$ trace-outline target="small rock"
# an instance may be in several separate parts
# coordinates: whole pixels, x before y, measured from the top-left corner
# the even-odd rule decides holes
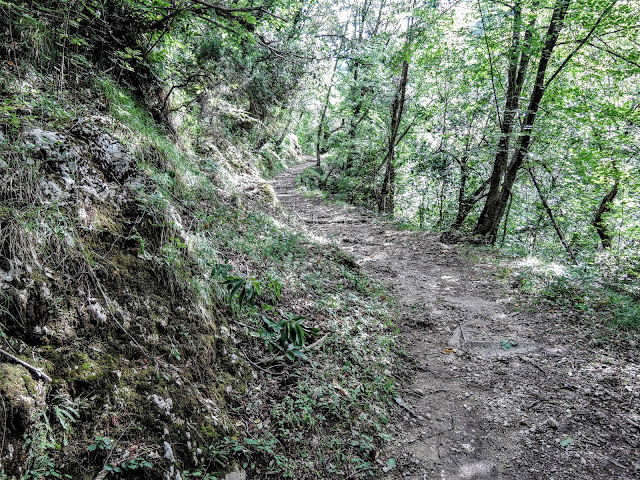
[[[93,318],[97,323],[101,324],[105,324],[107,321],[107,316],[103,308],[99,303],[95,302],[90,304],[89,307],[90,313]]]
[[[476,449],[470,444],[461,444],[462,449],[469,453],[473,452]]]
[[[244,470],[236,469],[236,470],[226,475],[225,474],[224,480],[246,480],[246,473]]]
[[[165,449],[165,453],[164,457],[172,463],[175,463],[175,458],[172,449],[171,445],[167,442],[165,441],[163,445]]]
[[[148,396],[147,398],[153,401],[157,408],[161,411],[168,416],[170,415],[173,406],[173,402],[171,398],[163,398],[155,394]]]

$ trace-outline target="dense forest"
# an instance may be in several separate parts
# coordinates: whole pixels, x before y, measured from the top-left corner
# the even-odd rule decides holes
[[[632,399],[618,436],[594,439],[626,458],[607,463],[570,447],[579,439],[552,416],[536,425],[495,417],[500,429],[523,424],[561,450],[555,461],[545,451],[522,465],[504,459],[505,466],[467,475],[459,459],[451,478],[576,478],[536,469],[535,460],[567,465],[576,458],[590,472],[585,478],[630,478],[638,472],[638,371],[634,360],[640,323],[640,4],[639,0],[346,0],[339,2],[295,0],[0,0],[0,480],[140,478],[190,479],[299,478],[398,478],[422,471],[426,456],[399,451],[408,430],[425,439],[473,429],[436,425],[434,434],[425,433],[430,415],[402,400],[410,394],[430,402],[421,382],[411,389],[411,372],[426,372],[411,342],[419,325],[431,329],[438,355],[447,358],[435,378],[459,374],[445,369],[482,343],[464,340],[469,313],[439,326],[441,312],[463,308],[441,300],[452,284],[481,273],[450,258],[454,250],[496,276],[475,306],[493,315],[488,323],[510,316],[494,306],[516,290],[515,308],[551,312],[550,326],[576,329],[566,341],[617,352],[629,362],[616,370],[601,417]],[[492,389],[505,393],[502,354],[532,354],[535,344],[501,332]],[[460,384],[457,403],[438,402],[441,414],[471,411],[469,387]],[[449,467],[437,446],[437,459],[419,478],[436,478]],[[393,243],[395,252],[371,271],[364,265]],[[454,455],[485,451],[458,437]],[[337,241],[345,224],[363,238]],[[600,350],[584,363],[613,365]],[[393,283],[413,269],[422,282]],[[434,257],[456,272],[429,271]],[[425,290],[423,299],[403,291]],[[528,405],[544,402],[537,392]]]
[[[508,246],[522,252],[543,252],[577,262],[601,260],[631,265],[638,245],[633,236],[639,225],[634,217],[638,172],[638,5],[633,2],[533,2],[461,2],[421,4],[363,2],[337,12],[331,32],[329,70],[315,87],[324,101],[308,114],[305,140],[318,156],[319,173],[315,181],[348,201],[363,204],[425,229],[444,231],[452,241],[466,237],[478,242]],[[603,249],[612,255],[597,256]],[[328,154],[322,166],[319,156]]]
[[[569,267],[586,282],[610,286],[619,293],[635,295],[638,260],[638,148],[640,144],[638,86],[640,68],[638,43],[640,14],[637,2],[448,2],[420,4],[381,1],[340,6],[321,31],[321,49],[328,57],[316,83],[309,82],[317,100],[312,109],[305,107],[300,138],[317,160],[317,168],[304,176],[308,186],[326,189],[345,201],[362,205],[418,228],[442,233],[443,241],[496,245],[517,256],[529,257],[529,264],[554,263]],[[636,312],[616,316],[618,322],[635,324]],[[613,294],[617,301],[629,304],[634,300]]]

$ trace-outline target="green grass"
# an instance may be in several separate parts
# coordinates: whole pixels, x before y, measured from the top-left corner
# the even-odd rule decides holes
[[[497,275],[505,280],[510,281],[534,300],[544,300],[556,307],[564,310],[591,324],[595,331],[604,330],[627,332],[640,332],[640,296],[633,280],[636,272],[626,272],[630,268],[612,260],[587,263],[578,266],[574,266],[547,260],[543,257],[521,256],[522,252],[504,251],[488,247],[463,246],[464,256],[475,263],[493,264]],[[612,253],[606,253],[608,259]]]
[[[618,285],[607,285],[601,282],[599,278],[579,270],[570,270],[568,276],[556,276],[547,280],[540,293],[555,305],[572,311],[579,312],[581,316],[594,323],[617,330],[632,331],[640,331],[640,300],[637,296],[621,290]]]

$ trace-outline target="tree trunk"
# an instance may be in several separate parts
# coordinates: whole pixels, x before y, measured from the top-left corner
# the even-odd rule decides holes
[[[353,162],[355,157],[355,146],[357,127],[359,123],[358,118],[360,114],[362,106],[362,97],[364,94],[362,88],[359,88],[359,96],[354,109],[350,117],[348,134],[349,138],[349,143],[347,157],[345,166],[347,171],[350,171],[353,166]],[[357,83],[358,79],[359,64],[356,62],[353,73],[354,84]]]
[[[393,214],[395,207],[395,201],[394,197],[395,187],[395,168],[394,161],[396,140],[404,111],[404,107],[409,65],[408,60],[404,59],[402,64],[402,68],[395,96],[391,106],[391,116],[390,127],[387,150],[385,158],[386,169],[378,201],[378,211],[381,213],[389,213]]]
[[[468,175],[466,172],[467,177],[461,184],[459,192],[458,205],[458,209],[456,219],[452,225],[451,229],[459,230],[470,212],[476,203],[482,199],[487,186],[489,184],[489,180],[487,180],[480,185],[471,195],[467,196],[464,195],[464,189],[466,185],[466,181],[468,180]]]
[[[507,103],[503,117],[502,133],[494,163],[494,167],[490,180],[490,189],[482,212],[474,229],[474,233],[484,236],[490,244],[495,242],[499,226],[505,211],[508,200],[518,172],[522,166],[528,152],[532,137],[533,125],[545,91],[545,76],[549,61],[557,42],[560,33],[563,27],[566,14],[571,0],[556,0],[551,21],[546,34],[533,88],[530,98],[526,116],[520,131],[519,140],[509,164],[506,163],[509,156],[509,138],[515,117],[515,111],[518,107],[519,93],[524,83],[525,71],[530,55],[529,48],[524,48],[520,56],[520,67],[514,69],[513,54],[510,60],[509,76],[507,94]],[[519,49],[519,42],[513,41],[512,48]],[[520,22],[514,14],[514,25]],[[516,70],[518,75],[513,76]],[[514,26],[514,32],[518,28]]]
[[[616,178],[612,188],[606,193],[601,202],[598,209],[595,214],[592,224],[595,228],[600,238],[601,244],[604,249],[610,249],[612,245],[612,241],[613,237],[609,230],[605,221],[604,216],[611,212],[612,204],[618,193],[619,185],[619,179]]]
[[[316,138],[316,165],[317,169],[321,169],[320,168],[321,145],[323,136],[323,131],[325,128],[326,116],[330,99],[331,89],[332,91],[333,82],[337,68],[338,62],[338,57],[336,57],[326,96],[318,126]]]
[[[513,200],[513,193],[511,193],[509,200],[509,202],[506,213],[504,222],[503,223],[503,229],[501,243],[500,248],[504,247],[507,232],[509,216],[510,213]]]
[[[561,243],[569,256],[574,263],[577,263],[577,261],[574,254],[566,240],[563,233],[558,224],[549,205],[545,196],[542,191],[540,186],[535,177],[532,168],[527,168],[528,172],[536,190],[545,210],[558,237]]]
[[[520,48],[521,23],[522,13],[520,3],[516,2],[513,8],[513,30],[509,58],[509,66],[507,74],[507,87],[505,107],[502,120],[500,124],[501,133],[490,179],[490,186],[484,207],[477,222],[475,233],[482,233],[486,230],[490,230],[492,225],[491,213],[499,202],[501,184],[506,170],[509,154],[510,141],[516,112],[519,106],[519,96],[523,86],[525,77],[524,72],[528,63],[526,52],[521,55]],[[519,74],[519,58],[521,66]]]

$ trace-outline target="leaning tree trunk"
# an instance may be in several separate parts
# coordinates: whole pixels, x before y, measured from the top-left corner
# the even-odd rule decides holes
[[[619,178],[616,178],[613,186],[604,196],[595,215],[592,223],[596,230],[600,238],[602,247],[605,249],[610,249],[612,245],[612,241],[613,237],[608,228],[604,218],[607,214],[611,212],[612,204],[618,193],[619,185]]]
[[[552,225],[559,239],[565,250],[573,262],[577,264],[577,260],[564,235],[555,217],[546,197],[542,191],[540,184],[536,179],[532,168],[527,168],[528,172],[540,199]]]

